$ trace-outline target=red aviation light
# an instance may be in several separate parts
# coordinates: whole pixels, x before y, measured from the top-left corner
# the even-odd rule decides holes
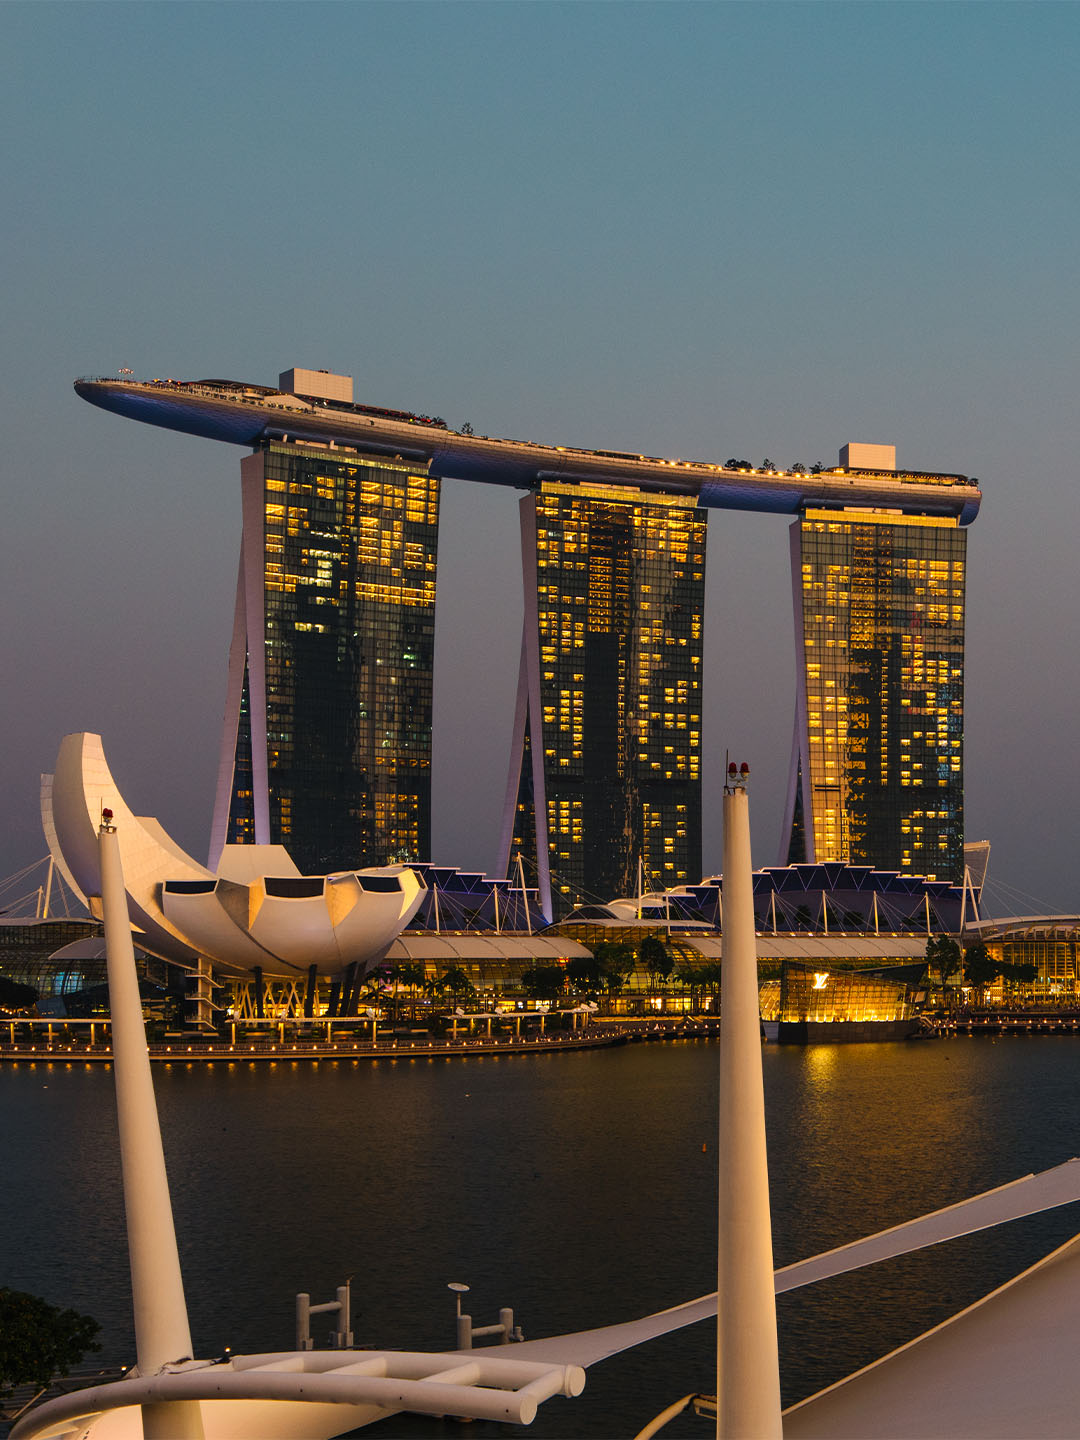
[[[750,770],[749,765],[744,761],[739,768],[740,775],[744,778],[748,777]]]
[[[734,777],[738,772],[738,768],[735,762],[730,762],[728,766],[728,775]]]

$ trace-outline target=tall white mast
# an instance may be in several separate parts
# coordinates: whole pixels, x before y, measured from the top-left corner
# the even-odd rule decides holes
[[[104,810],[98,834],[120,1152],[132,1288],[138,1374],[151,1377],[168,1364],[192,1358],[192,1346],[158,1117],[150,1068],[118,838],[110,810]],[[201,1412],[197,1401],[143,1406],[143,1430],[146,1440],[203,1440]]]
[[[746,784],[750,768],[730,763],[723,801],[723,872],[726,900],[723,937],[719,1120],[717,1404],[717,1440],[782,1440],[781,1407],[764,1103],[750,838]]]

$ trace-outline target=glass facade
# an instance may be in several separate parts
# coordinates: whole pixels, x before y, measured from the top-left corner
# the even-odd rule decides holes
[[[1021,992],[1041,1003],[1074,1005],[1080,998],[1080,923],[1074,921],[1060,925],[1033,925],[1025,931],[986,939],[986,947],[993,960],[1010,965],[1029,964],[1035,967],[1036,979],[1023,984]],[[1000,980],[990,987],[990,995],[999,1002],[1004,998],[1005,988]]]
[[[639,861],[643,864],[646,888],[669,887],[700,878],[702,657],[706,513],[686,497],[641,494],[625,488],[548,482],[522,504],[526,543],[535,545],[535,601],[527,592],[525,666],[529,674],[529,701],[510,862],[520,853],[531,876],[539,848],[546,847],[554,914],[565,914],[575,903],[637,892]]]
[[[250,713],[250,692],[248,666],[245,660],[236,745],[233,766],[233,780],[228,821],[227,842],[234,844],[256,844]]]
[[[785,960],[775,1001],[775,1013],[767,1013],[766,1000],[773,1001],[772,995],[761,997],[763,1018],[791,1022],[834,1023],[907,1019],[913,1013],[912,1002],[914,987],[906,966],[897,967],[899,972],[895,980],[879,972],[837,971],[823,963],[820,969]]]
[[[955,882],[963,878],[963,707],[966,533],[954,519],[864,511],[808,510],[792,531],[799,683],[797,804],[793,803],[790,860],[840,861]]]
[[[63,995],[81,990],[92,984],[104,985],[107,979],[105,959],[68,959],[66,963],[49,959],[54,952],[68,945],[100,936],[101,924],[91,919],[10,920],[6,918],[0,925],[0,974],[19,984],[32,985],[43,996]]]
[[[250,566],[262,565],[263,615],[247,617],[248,651],[240,706],[227,841],[240,844],[255,838],[253,751],[262,735],[252,712],[253,645],[263,642],[269,842],[285,845],[302,872],[315,873],[428,856],[430,848],[432,693],[439,481],[401,461],[308,445],[268,442],[262,447],[262,534],[250,535],[246,508],[244,540],[251,596]]]

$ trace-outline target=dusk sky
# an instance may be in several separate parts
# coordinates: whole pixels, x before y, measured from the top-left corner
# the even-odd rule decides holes
[[[1080,368],[1079,7],[1071,4],[5,4],[0,10],[4,270],[3,345],[3,825],[0,876],[44,854],[36,791],[66,731],[97,730],[127,800],[205,860],[218,756],[240,531],[239,464],[244,450],[123,421],[79,401],[71,382],[82,374],[234,378],[272,385],[292,365],[352,374],[358,400],[435,414],[495,436],[704,460],[835,461],[847,440],[895,444],[900,465],[979,476],[986,498],[969,538],[966,758],[967,838],[991,840],[992,914],[1079,910],[1080,515],[1076,389]],[[439,546],[433,859],[478,869],[493,865],[506,776],[522,614],[516,492],[447,481]],[[725,749],[752,764],[754,862],[776,863],[791,741],[795,674],[786,518],[713,512],[709,520],[705,869],[720,868],[719,780]]]

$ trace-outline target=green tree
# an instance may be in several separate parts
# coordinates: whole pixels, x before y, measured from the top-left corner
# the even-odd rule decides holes
[[[579,993],[594,994],[601,986],[601,971],[596,959],[592,955],[573,958],[567,965],[566,976],[573,989]]]
[[[674,958],[669,948],[657,935],[649,934],[642,941],[639,947],[638,957],[647,973],[660,983],[669,979],[675,967]]]
[[[595,958],[600,967],[602,981],[609,993],[617,993],[623,986],[636,967],[633,949],[628,944],[613,942],[602,942],[595,948]]]
[[[963,960],[963,976],[965,981],[983,995],[987,987],[1002,974],[1002,966],[990,954],[985,944],[978,942],[965,949]]]
[[[46,1387],[56,1375],[67,1376],[72,1366],[79,1364],[87,1352],[101,1349],[94,1339],[101,1328],[96,1321],[71,1309],[60,1309],[31,1294],[0,1287],[0,1395],[7,1395],[16,1386],[30,1384],[40,1388]]]
[[[1033,984],[1038,977],[1038,969],[1034,962],[1022,962],[1002,963],[1002,975],[1009,987],[1016,987]]]
[[[563,992],[568,974],[561,965],[555,965],[538,965],[525,970],[522,975],[522,985],[528,995],[535,999],[554,1001]]]
[[[925,955],[931,985],[936,974],[944,1003],[950,978],[960,967],[961,957],[960,947],[952,937],[943,935],[928,937]]]

